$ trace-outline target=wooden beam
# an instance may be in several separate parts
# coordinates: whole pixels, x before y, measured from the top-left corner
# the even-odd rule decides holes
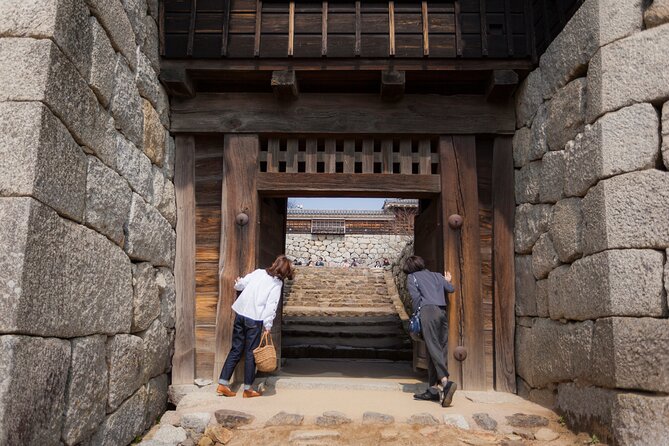
[[[257,0],[256,3],[255,28],[254,43],[254,57],[259,57],[260,55],[261,34],[262,28],[262,0]]]
[[[197,0],[191,0],[191,6],[189,22],[189,27],[187,43],[187,50],[186,52],[187,56],[192,56],[193,52],[194,42],[194,38],[197,9]]]
[[[394,2],[393,0],[389,0],[388,4],[389,22],[389,57],[395,57],[395,21]]]
[[[159,35],[159,44],[160,56],[165,56],[165,19],[164,2],[160,1],[158,5],[159,9],[158,25],[160,30]]]
[[[320,173],[314,174],[299,173],[295,174],[285,173],[257,173],[257,190],[264,195],[279,196],[335,196],[344,194],[348,196],[379,197],[384,197],[390,194],[394,197],[421,197],[432,196],[439,193],[440,189],[439,175],[412,175],[390,174],[385,175],[371,174]]]
[[[173,97],[180,97],[191,98],[195,96],[196,89],[192,79],[188,71],[182,67],[174,66],[176,67],[164,67],[161,69],[159,77],[168,94]]]
[[[494,70],[491,75],[486,88],[486,100],[489,102],[503,102],[510,99],[518,86],[519,78],[516,72],[512,70]]]
[[[294,54],[294,48],[295,26],[295,4],[294,0],[289,1],[289,18],[288,41],[288,45],[287,56],[291,58]]]
[[[355,39],[354,56],[359,57],[361,53],[361,7],[360,0],[356,0],[355,5]]]
[[[513,29],[511,14],[511,0],[505,0],[505,7],[504,12],[505,20],[505,24],[507,43],[507,55],[510,57],[514,55]]]
[[[340,132],[378,134],[396,133],[417,134],[513,134],[515,130],[515,110],[511,103],[498,104],[486,102],[484,95],[474,96],[404,95],[401,101],[391,103],[383,102],[376,95],[362,94],[320,94],[302,93],[297,101],[287,102],[278,102],[272,93],[218,93],[206,94],[202,93],[191,99],[173,98],[171,106],[171,132],[177,133],[291,133],[330,134]]]
[[[275,95],[279,100],[286,101],[292,101],[297,99],[299,94],[298,84],[296,78],[295,70],[284,70],[280,71],[272,71],[271,87]]]
[[[216,320],[216,341],[213,377],[216,381],[230,349],[232,338],[232,329],[235,315],[231,307],[237,296],[233,286],[236,278],[252,271],[256,267],[259,211],[258,197],[256,187],[257,163],[259,148],[259,141],[257,135],[225,135],[223,155],[223,172],[219,269],[219,295]],[[248,215],[249,219],[246,225],[238,225],[235,217],[242,212]]]
[[[492,179],[493,189],[493,273],[495,316],[494,324],[495,342],[495,390],[505,392],[516,393],[515,350],[514,346],[515,330],[515,284],[514,261],[514,236],[513,232],[515,204],[514,199],[514,170],[511,137],[497,137],[494,142],[493,153],[493,175]]]
[[[449,365],[455,346],[462,345],[467,349],[467,357],[462,363],[462,375],[460,383],[465,390],[486,390],[486,373],[483,313],[480,282],[481,278],[481,266],[476,159],[475,136],[440,137],[440,165],[442,189],[448,193],[442,193],[445,268],[453,272],[453,279],[456,290],[453,296],[450,318],[449,349]],[[455,214],[462,216],[464,225],[459,229],[453,229],[447,223],[449,216]]]
[[[460,58],[463,54],[463,49],[462,28],[461,11],[460,0],[454,0],[454,9],[455,23],[456,45],[456,55]]]
[[[223,0],[223,14],[222,29],[221,52],[221,56],[227,56],[228,52],[229,33],[230,23],[230,14],[231,4],[230,0]]]
[[[381,97],[384,101],[393,102],[401,100],[404,95],[405,87],[405,71],[383,71],[381,81]]]
[[[421,1],[422,30],[423,34],[423,56],[428,58],[429,54],[429,25],[428,8],[428,4],[426,0]]]
[[[176,232],[177,236],[174,274],[176,287],[176,331],[174,345],[174,354],[172,360],[172,383],[177,384],[192,384],[195,377],[195,270],[196,265],[195,258],[196,241],[195,220],[195,186],[194,136],[176,136],[175,173],[174,182],[176,194],[177,216]]]
[[[530,37],[526,39],[528,47],[527,51],[531,56],[533,62],[536,63],[538,62],[538,58],[536,50],[536,37],[534,25],[534,10],[532,4],[532,0],[524,0],[524,9],[526,29],[526,35]]]
[[[484,57],[488,56],[488,40],[487,27],[486,4],[486,0],[480,0],[479,5],[480,20],[481,38],[481,46],[482,56]]]
[[[322,34],[321,45],[321,54],[323,57],[327,57],[328,37],[328,1],[324,0],[322,4],[322,15],[321,30]]]

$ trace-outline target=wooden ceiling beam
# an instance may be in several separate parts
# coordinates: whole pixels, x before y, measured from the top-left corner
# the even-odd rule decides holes
[[[402,99],[404,95],[406,81],[405,79],[405,71],[383,70],[381,78],[381,99],[388,102],[396,102]]]
[[[519,82],[519,76],[514,70],[493,70],[490,76],[486,89],[486,100],[489,102],[505,102],[512,96],[516,89]]]
[[[160,80],[170,96],[179,97],[191,98],[195,96],[196,89],[187,69],[184,67],[174,66],[172,67],[163,67],[160,72]]]
[[[271,86],[275,95],[279,100],[286,101],[292,101],[297,99],[299,95],[299,90],[295,72],[294,70],[278,70],[272,72]]]

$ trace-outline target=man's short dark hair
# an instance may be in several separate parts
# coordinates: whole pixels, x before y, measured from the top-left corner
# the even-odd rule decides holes
[[[409,257],[404,264],[403,270],[405,274],[409,274],[426,269],[425,264],[423,257],[413,255]]]

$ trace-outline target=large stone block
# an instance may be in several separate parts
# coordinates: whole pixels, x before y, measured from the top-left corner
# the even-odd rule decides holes
[[[154,425],[165,411],[167,407],[167,395],[169,382],[166,373],[150,380],[146,386],[147,390],[146,417],[144,425],[144,429],[147,429]]]
[[[553,319],[563,319],[564,317],[565,305],[564,300],[568,293],[564,291],[569,284],[568,282],[570,266],[568,265],[563,265],[558,267],[549,273],[547,285],[547,300],[549,316]]]
[[[588,91],[587,122],[593,122],[605,113],[636,103],[649,102],[660,102],[669,99],[669,73],[665,68],[669,63],[669,54],[666,50],[669,46],[669,25],[665,25],[641,32],[601,48],[593,58],[588,71]]]
[[[132,310],[132,293],[130,261],[120,248],[103,236],[85,227],[61,218],[53,211],[31,198],[0,198],[0,227],[13,229],[9,231],[0,231],[0,326],[1,332],[14,332],[43,336],[74,337],[100,333],[112,334],[129,330]]]
[[[0,42],[0,77],[3,81],[0,85],[0,101],[42,101],[62,121],[79,144],[94,147],[97,142],[98,132],[96,124],[100,109],[96,96],[71,63],[51,40],[46,39],[16,38],[2,38]]]
[[[522,167],[528,163],[530,159],[530,155],[531,131],[530,127],[523,127],[518,129],[514,135],[512,141],[514,163],[514,167],[518,168]]]
[[[136,39],[138,42],[143,32],[143,18],[147,15],[148,9],[146,0],[123,0],[123,5],[135,34]]]
[[[175,233],[167,221],[155,208],[148,204],[137,194],[133,194],[130,216],[126,229],[126,241],[125,250],[132,259],[151,262],[155,266],[172,266],[176,240]]]
[[[147,391],[146,387],[141,387],[138,391],[124,402],[115,412],[108,415],[95,436],[90,443],[99,446],[116,446],[127,445],[131,443],[135,437],[142,433],[144,429],[146,402],[147,402]]]
[[[542,161],[536,161],[528,164],[516,172],[515,177],[515,198],[516,204],[527,203],[535,204],[539,202],[540,192],[540,185],[542,181]]]
[[[160,117],[161,122],[167,129],[169,126],[169,103],[167,94],[159,82],[157,74],[147,57],[138,49],[138,64],[136,76],[136,82],[140,95],[150,101]]]
[[[144,116],[142,106],[142,101],[134,81],[134,77],[123,57],[118,56],[114,73],[115,81],[110,109],[111,113],[114,118],[117,128],[131,141],[138,147],[142,148],[143,142],[143,138]]]
[[[545,104],[542,104],[539,108],[531,127],[530,146],[528,156],[530,160],[540,160],[548,150],[547,140],[548,110]]]
[[[659,156],[659,119],[653,106],[649,104],[637,104],[603,116],[594,125],[586,127],[581,139],[578,139],[566,149],[566,170],[565,193],[569,196],[582,196],[599,180],[623,173],[655,167]]]
[[[589,381],[598,386],[668,393],[669,387],[669,324],[668,319],[642,318],[614,318],[599,319],[595,325],[593,341],[593,354],[590,368]]]
[[[154,69],[158,72],[160,71],[159,33],[157,24],[153,17],[149,16],[145,16],[143,20],[143,32],[141,37],[139,40],[139,44],[142,52],[146,55]]]
[[[533,246],[536,241],[542,233],[547,231],[552,209],[552,206],[545,204],[531,205],[533,204],[522,204],[516,208],[515,219],[515,230],[514,235],[515,249],[516,253],[523,254],[530,254]]]
[[[656,170],[647,170],[622,175],[601,181],[598,185],[590,190],[582,202],[582,208],[585,225],[583,231],[584,254],[615,248],[647,248],[664,249],[669,247],[669,178],[669,172]]]
[[[565,150],[552,151],[545,154],[542,160],[542,167],[540,187],[540,201],[544,203],[555,203],[564,197],[565,167]]]
[[[612,42],[639,31],[642,27],[643,0],[587,0],[574,15],[562,31],[549,46],[540,59],[540,65],[546,86],[547,95],[551,95],[570,81],[582,75],[587,71],[589,76],[588,63],[599,48]]]
[[[537,316],[536,286],[536,281],[532,271],[532,256],[517,256],[515,258],[515,290],[516,294],[515,305],[515,312],[516,316]]]
[[[4,335],[0,337],[0,445],[60,445],[62,417],[65,406],[65,391],[70,363],[70,343],[60,339],[25,336]]]
[[[585,77],[570,82],[556,93],[548,104],[547,109],[547,123],[546,131],[547,143],[549,150],[562,150],[567,142],[575,138],[575,136],[583,130],[585,118],[586,98],[586,88],[587,82]]]
[[[167,133],[166,138],[167,138],[166,149],[165,157],[163,165],[163,171],[167,179],[173,180],[174,176],[175,160],[175,154],[176,150],[174,138]]]
[[[156,282],[158,286],[160,294],[161,309],[160,320],[166,328],[175,328],[176,308],[176,288],[174,275],[170,269],[162,267],[157,269],[156,278]]]
[[[3,0],[0,4],[0,35],[4,37],[31,37],[39,39],[51,38],[72,62],[83,78],[87,78],[90,70],[92,38],[91,28],[88,19],[88,10],[83,0]]]
[[[88,156],[88,178],[86,184],[86,197],[85,224],[105,235],[117,244],[123,247],[124,239],[124,225],[128,217],[132,195],[132,191],[125,180],[95,157]]]
[[[170,337],[166,329],[163,325],[160,320],[155,320],[147,330],[139,334],[143,341],[143,368],[142,373],[143,381],[146,382],[151,378],[165,373],[171,360],[170,353],[171,348]]]
[[[663,286],[663,267],[664,253],[653,250],[641,250],[627,249],[605,251],[575,261],[563,281],[561,302],[563,313],[560,317],[575,320],[595,319],[610,316],[662,316],[666,314],[666,305]],[[550,317],[555,317],[552,311]]]
[[[106,107],[109,105],[112,95],[114,83],[114,78],[111,74],[115,71],[116,55],[109,39],[104,29],[94,17],[90,18],[92,33],[91,70],[88,78],[88,82],[91,88],[95,93],[102,104]]]
[[[548,233],[543,233],[533,247],[531,259],[532,258],[531,268],[535,278],[539,280],[547,278],[549,273],[561,263],[556,252],[551,239]]]
[[[590,360],[593,325],[592,321],[565,324],[547,319],[536,318],[532,328],[520,327],[516,335],[516,365],[518,374],[533,388],[542,388],[554,383],[573,380],[582,377],[586,372]]]
[[[647,28],[650,28],[662,25],[662,24],[669,23],[669,0],[654,0],[644,13],[644,22]]]
[[[662,156],[664,165],[669,171],[669,102],[666,102],[662,109],[662,124],[661,126],[662,130]]]
[[[568,263],[582,256],[582,239],[583,219],[580,198],[568,198],[557,202],[554,207],[549,225],[549,233],[560,262]]]
[[[160,213],[164,216],[173,228],[176,226],[176,220],[177,216],[176,211],[176,197],[174,184],[169,180],[166,179],[164,183],[162,195],[160,203],[158,203],[157,208]]]
[[[60,121],[41,102],[2,102],[0,106],[0,157],[3,161],[0,165],[0,196],[31,196],[50,206],[62,214],[76,221],[81,221],[83,217],[86,179],[86,158],[83,152]]]
[[[142,384],[143,354],[143,342],[141,338],[137,336],[125,334],[119,334],[108,339],[106,347],[106,359],[109,366],[109,396],[107,402],[107,412],[112,412],[118,408],[124,400],[133,394]]]
[[[151,162],[145,154],[124,137],[118,133],[116,136],[116,146],[117,150],[115,158],[117,167],[116,169],[128,182],[133,191],[140,195],[147,201],[152,201],[153,197],[153,185],[154,177]]]
[[[71,344],[71,363],[66,392],[66,405],[62,438],[67,445],[79,445],[93,435],[100,423],[105,419],[108,390],[108,374],[106,362],[105,336],[97,335],[89,337],[72,339]]]
[[[132,332],[137,332],[145,330],[152,324],[150,323],[159,316],[161,311],[159,290],[156,279],[156,273],[152,265],[148,263],[133,264],[132,270],[133,272],[133,286],[134,290],[133,309]]]
[[[543,102],[546,88],[541,69],[537,68],[529,74],[525,80],[520,85],[515,95],[517,127],[528,127],[530,126],[539,107]]]
[[[166,137],[165,135],[166,131],[161,122],[158,114],[149,101],[142,99],[144,122],[143,147],[143,151],[156,166],[162,166],[165,152]]]
[[[113,47],[125,57],[130,67],[135,70],[137,63],[135,50],[137,45],[132,26],[120,0],[85,0],[91,11],[106,30],[110,38]]]
[[[548,297],[548,293],[549,289],[548,284],[548,279],[536,281],[536,297],[537,315],[538,317],[547,318],[550,316],[549,310]]]
[[[665,445],[669,434],[669,425],[666,420],[669,409],[669,397],[661,395],[638,394],[594,387],[581,387],[571,383],[559,384],[557,404],[558,409],[564,416],[568,424],[572,429],[596,433],[601,440],[613,445],[639,446],[654,445]]]

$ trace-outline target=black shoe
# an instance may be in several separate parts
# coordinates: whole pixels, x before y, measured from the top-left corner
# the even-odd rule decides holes
[[[443,391],[440,396],[441,396],[441,403],[442,407],[447,407],[451,406],[453,396],[457,388],[457,384],[452,381],[448,381],[444,387]]]
[[[414,399],[420,400],[431,401],[438,401],[439,399],[439,394],[437,394],[433,393],[428,390],[427,389],[424,393],[420,394],[417,393],[413,395]]]

